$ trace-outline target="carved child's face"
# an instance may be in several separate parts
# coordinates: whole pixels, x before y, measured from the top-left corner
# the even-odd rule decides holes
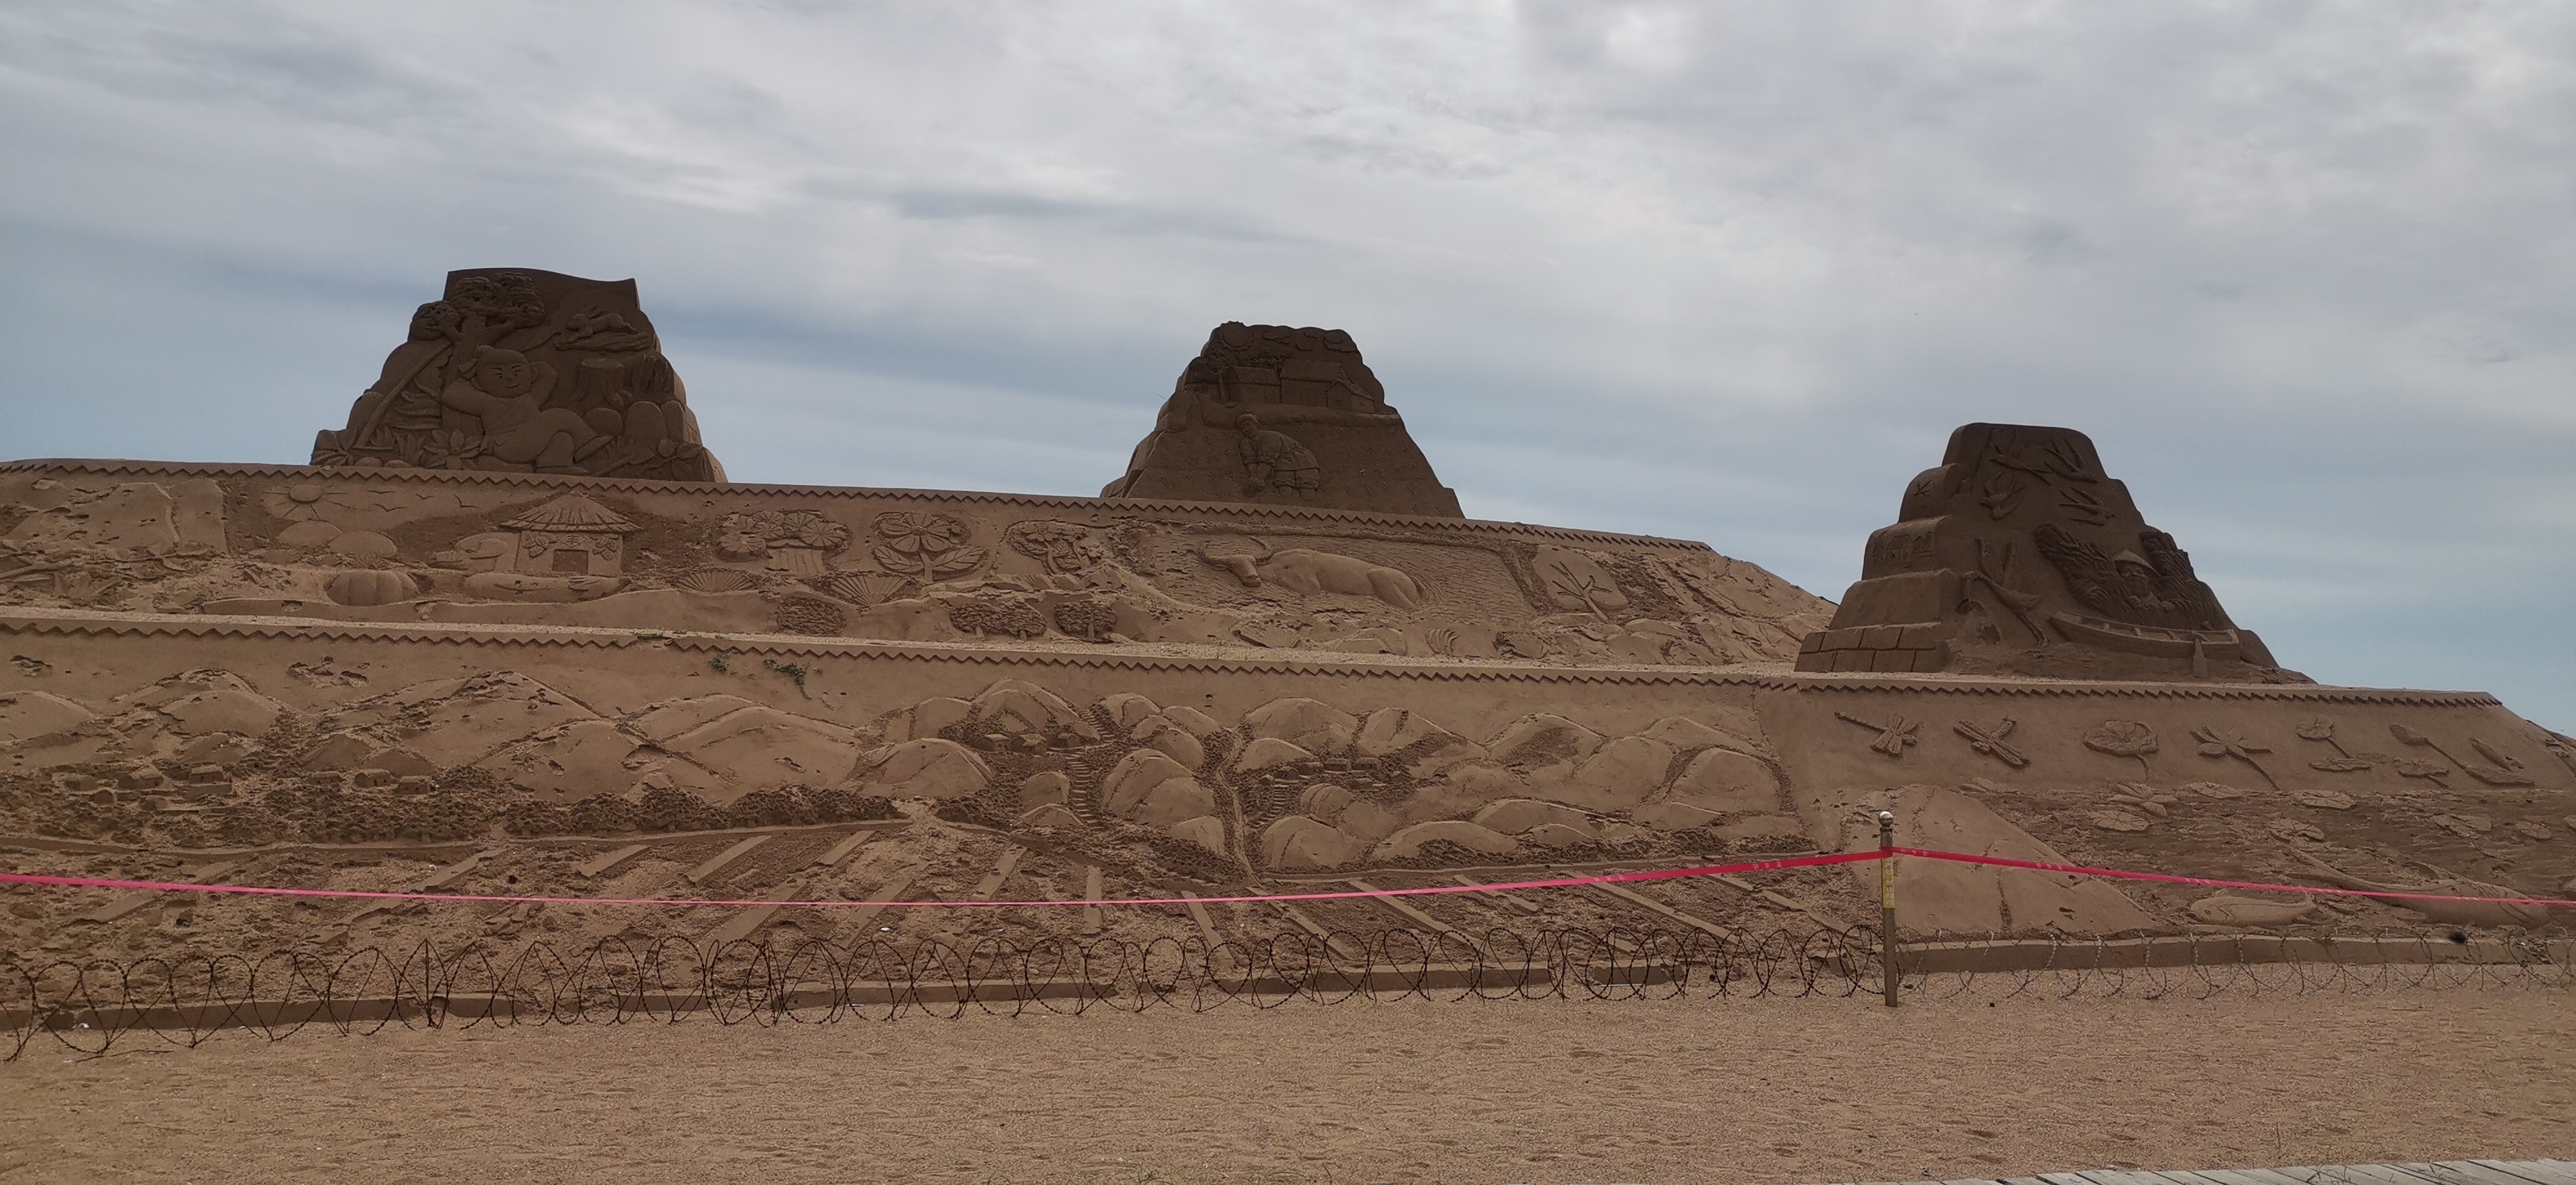
[[[487,356],[478,363],[476,372],[477,384],[488,393],[506,397],[514,397],[527,393],[533,382],[533,368],[524,358],[495,356]]]
[[[409,336],[412,340],[429,341],[452,336],[452,331],[459,321],[459,315],[451,305],[443,301],[426,303],[418,307],[411,323]]]

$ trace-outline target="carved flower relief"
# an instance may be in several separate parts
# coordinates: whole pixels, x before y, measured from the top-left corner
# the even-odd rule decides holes
[[[800,510],[779,513],[772,541],[777,545],[801,547],[826,552],[836,551],[845,546],[850,538],[848,529],[816,512]]]
[[[320,483],[299,483],[262,495],[262,506],[271,516],[287,522],[300,522],[313,520],[321,516],[326,489]]]
[[[1079,573],[1111,561],[1112,557],[1107,548],[1094,537],[1091,528],[1079,523],[1051,520],[1027,520],[1011,524],[1004,532],[1005,542],[1015,550],[1038,561],[1050,575],[1066,575]]]
[[[2147,758],[2159,751],[2159,740],[2151,726],[2141,721],[2107,720],[2084,733],[2082,743],[2088,748],[2107,755],[2139,760],[2142,770],[2153,776]]]
[[[877,516],[872,527],[883,542],[872,548],[871,554],[888,572],[930,579],[938,579],[961,575],[983,564],[986,554],[983,548],[967,545],[973,529],[967,522],[954,516],[928,512],[890,512]]]
[[[778,511],[766,510],[753,512],[728,513],[717,525],[715,545],[720,558],[740,562],[770,558],[773,549],[805,553],[812,574],[821,572],[820,557],[846,547],[850,536],[848,528],[813,510]]]
[[[2200,742],[2199,751],[2205,757],[2232,757],[2251,762],[2250,754],[2269,753],[2269,749],[2238,733],[2212,727],[2193,730],[2192,736]]]
[[[745,522],[738,527],[737,520],[744,520],[748,516],[730,515],[719,525],[714,546],[720,558],[735,561],[748,561],[766,558],[768,544],[766,539]]]
[[[2231,758],[2248,764],[2276,790],[2280,789],[2279,785],[2257,759],[2256,754],[2269,754],[2270,749],[2237,732],[2213,727],[2193,729],[2191,736],[2199,743],[2198,750],[2203,757],[2223,759]]]
[[[2155,754],[2159,749],[2158,739],[2151,726],[2139,721],[2109,720],[2087,731],[2083,739],[2085,746],[2113,756],[2130,757]]]
[[[427,467],[460,470],[476,468],[475,462],[483,455],[487,443],[484,437],[459,429],[443,429],[427,434],[422,444],[422,464]]]

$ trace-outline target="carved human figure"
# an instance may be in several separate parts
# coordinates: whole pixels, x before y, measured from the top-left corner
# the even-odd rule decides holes
[[[1242,438],[1238,447],[1246,472],[1245,493],[1250,494],[1272,491],[1290,492],[1303,496],[1318,491],[1322,482],[1320,465],[1313,453],[1295,439],[1279,431],[1262,428],[1258,416],[1248,413],[1237,416],[1236,426]]]
[[[438,429],[442,410],[437,379],[457,335],[462,313],[444,300],[425,303],[417,307],[408,329],[407,340],[388,357],[379,380],[366,395],[372,402],[348,448],[387,448],[391,438],[415,437]]]
[[[532,464],[542,468],[569,465],[584,458],[610,442],[574,411],[544,406],[558,378],[552,365],[531,361],[519,352],[485,347],[478,349],[471,374],[450,383],[439,398],[449,407],[481,419],[490,454],[512,464]]]

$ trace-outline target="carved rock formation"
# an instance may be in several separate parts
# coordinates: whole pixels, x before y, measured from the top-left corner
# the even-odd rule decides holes
[[[1103,489],[1102,496],[1301,505],[1463,518],[1455,493],[1441,484],[1346,331],[1228,323],[1216,327],[1199,356],[1184,371],[1151,432],[1135,450],[1126,474]]]
[[[318,432],[311,463],[323,466],[400,466],[704,481],[724,481],[722,468],[703,447],[680,380],[662,354],[652,325],[639,308],[634,281],[598,281],[528,269],[476,269],[449,273],[444,296],[417,309],[406,341],[389,354],[379,379],[357,399],[345,429]]]
[[[1957,672],[2050,676],[2305,682],[2304,677],[2280,670],[2259,637],[2235,626],[2173,538],[2145,523],[2123,484],[2106,476],[2090,438],[2071,429],[1970,423],[1952,433],[1942,465],[1916,477],[1904,495],[1897,523],[1873,533],[1865,550],[1863,578],[1849,588],[1828,628],[1806,636],[1797,669],[1810,671]]]

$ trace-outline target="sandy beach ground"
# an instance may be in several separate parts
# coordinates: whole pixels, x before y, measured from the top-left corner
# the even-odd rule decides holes
[[[0,1181],[85,1182],[1279,1182],[1820,1182],[1988,1177],[2084,1167],[2198,1167],[2576,1155],[2576,1000],[2556,990],[2459,990],[2197,1001],[1961,999],[1889,1010],[1858,1000],[1296,1004],[1276,1010],[874,1022],[723,1028],[711,1023],[300,1035],[276,1045],[240,1032],[182,1051],[145,1036],[89,1061],[43,1042],[0,1070]]]

